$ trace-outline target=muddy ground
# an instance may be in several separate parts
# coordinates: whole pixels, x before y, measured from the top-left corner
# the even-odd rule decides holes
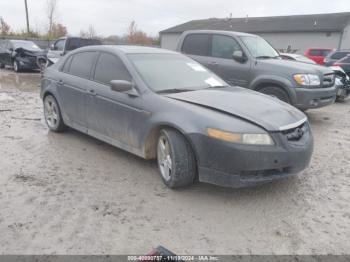
[[[163,185],[155,163],[147,161],[72,130],[60,135],[49,132],[43,120],[42,105],[39,95],[39,75],[35,73],[15,74],[9,70],[0,70],[0,254],[115,254],[146,253],[154,246],[163,245],[180,254],[349,254],[350,250],[350,101],[308,112],[315,138],[315,150],[311,166],[296,177],[255,188],[235,190],[200,184],[181,190],[170,190]]]

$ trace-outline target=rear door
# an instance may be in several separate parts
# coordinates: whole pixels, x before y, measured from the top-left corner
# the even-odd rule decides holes
[[[95,84],[91,79],[92,69],[97,57],[97,52],[89,51],[74,54],[67,59],[62,69],[62,73],[58,85],[58,91],[60,98],[63,116],[64,120],[70,125],[83,132],[87,132],[87,93],[93,92]]]
[[[13,66],[12,65],[12,53],[14,52],[14,48],[15,48],[13,44],[12,45],[11,41],[7,41],[7,43],[5,45],[4,49],[3,58],[4,64],[9,65]]]
[[[88,133],[120,147],[125,148],[130,151],[139,147],[139,131],[140,133],[139,123],[143,116],[142,105],[142,98],[138,95],[131,95],[127,93],[112,91],[110,83],[113,80],[123,80],[133,82],[131,75],[120,57],[115,54],[105,52],[101,52],[98,58],[94,72],[95,90],[95,95],[88,98]]]

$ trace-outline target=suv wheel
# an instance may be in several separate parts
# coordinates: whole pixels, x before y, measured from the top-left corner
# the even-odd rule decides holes
[[[196,161],[192,149],[190,145],[180,133],[172,129],[163,129],[160,133],[158,140],[157,149],[157,157],[159,170],[163,181],[169,188],[175,188],[187,186],[193,184],[196,176]]]
[[[0,69],[6,68],[5,67],[5,65],[1,63],[0,64]]]
[[[291,104],[291,103],[290,99],[288,95],[282,88],[278,87],[267,87],[263,88],[258,90],[258,91],[264,94],[269,95],[273,97],[275,97],[284,102]]]

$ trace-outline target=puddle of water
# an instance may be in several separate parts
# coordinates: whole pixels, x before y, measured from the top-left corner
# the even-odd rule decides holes
[[[39,87],[40,81],[40,74],[38,73],[15,73],[9,70],[0,70],[0,90],[18,90],[24,92],[32,92],[37,91],[41,88]]]
[[[0,102],[3,102],[14,101],[15,99],[6,93],[0,93]]]

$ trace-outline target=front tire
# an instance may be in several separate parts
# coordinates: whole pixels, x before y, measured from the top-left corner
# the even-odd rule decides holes
[[[282,88],[278,87],[264,87],[264,88],[257,90],[260,92],[267,95],[278,98],[280,100],[286,103],[291,104],[291,103],[290,99],[288,95]]]
[[[169,188],[176,188],[188,186],[194,183],[196,175],[196,161],[191,147],[184,137],[178,132],[172,129],[167,128],[162,130],[158,139],[157,150],[157,158],[159,170],[163,181]]]
[[[0,63],[0,69],[1,69],[5,68],[5,64]]]
[[[62,132],[66,130],[66,126],[63,121],[61,114],[61,110],[60,109],[56,99],[51,95],[47,95],[44,99],[44,113],[45,121],[50,130],[54,132]]]
[[[19,62],[15,59],[13,62],[13,68],[16,73],[17,73],[21,72],[21,68]]]

